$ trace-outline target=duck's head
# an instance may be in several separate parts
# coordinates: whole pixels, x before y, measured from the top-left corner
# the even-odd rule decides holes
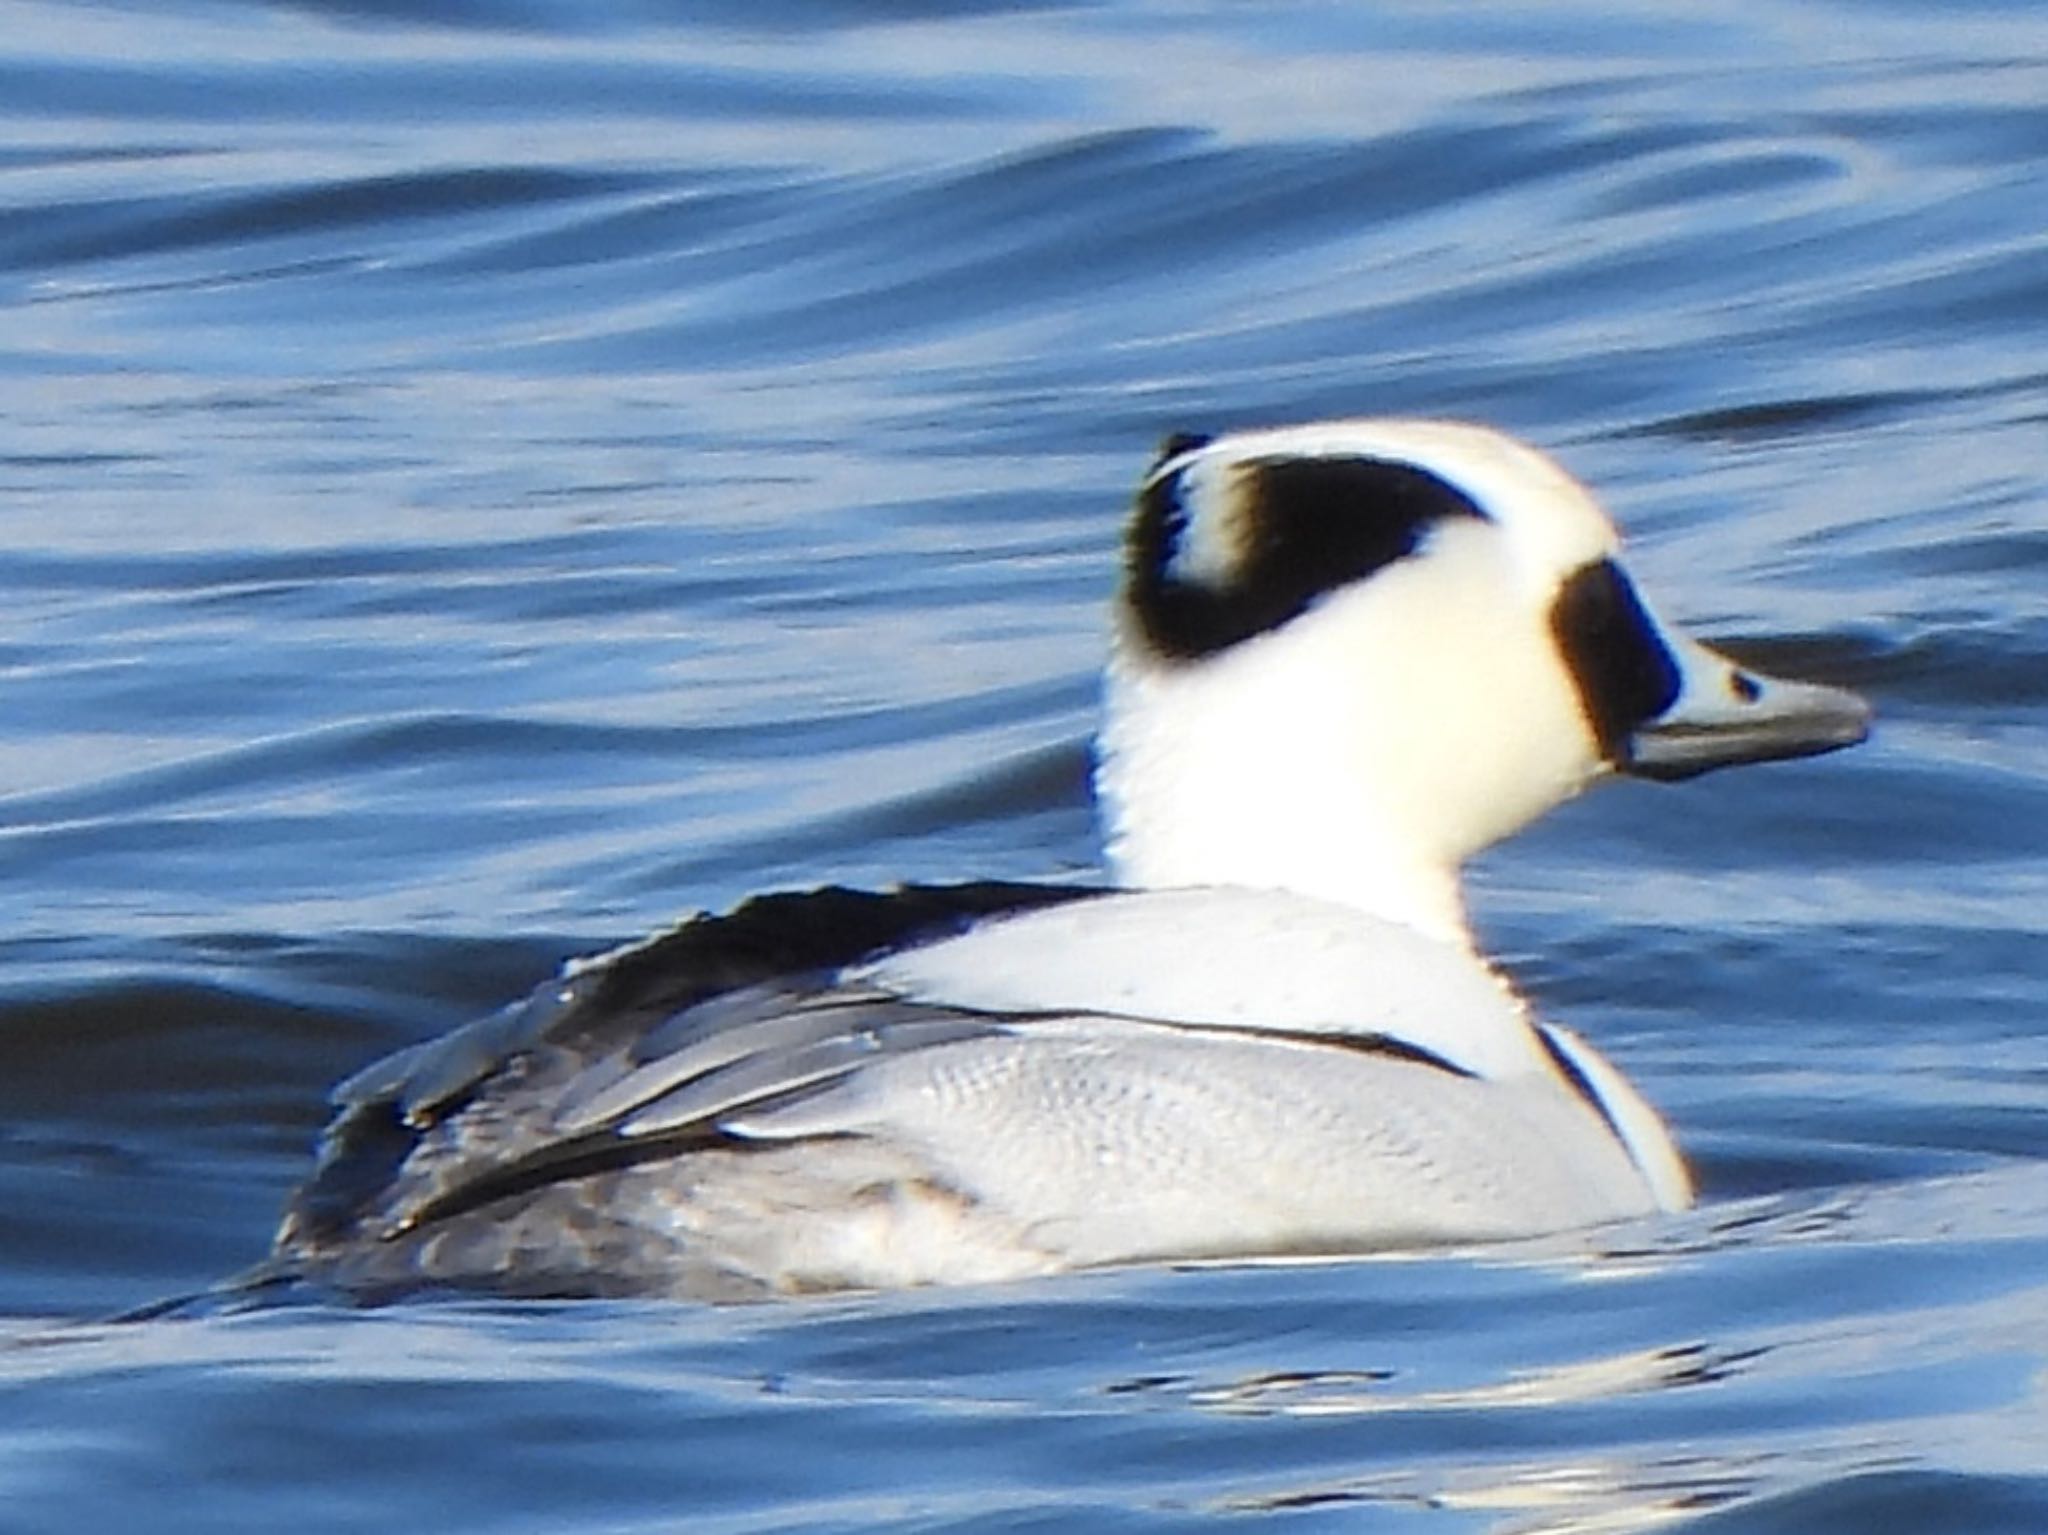
[[[1096,776],[1111,862],[1122,882],[1139,886],[1236,885],[1288,889],[1350,904],[1454,938],[1465,933],[1456,873],[1463,860],[1610,772],[1677,780],[1723,766],[1827,752],[1865,737],[1868,706],[1844,689],[1765,677],[1696,642],[1654,614],[1621,564],[1616,531],[1588,490],[1537,450],[1485,427],[1434,420],[1360,419],[1170,441],[1137,492]]]

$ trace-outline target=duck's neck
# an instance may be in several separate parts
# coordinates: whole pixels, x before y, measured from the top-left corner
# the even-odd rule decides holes
[[[1338,711],[1303,712],[1297,700],[1227,682],[1228,696],[1196,697],[1210,680],[1190,673],[1163,675],[1112,665],[1106,725],[1099,740],[1096,783],[1109,863],[1118,882],[1136,888],[1223,886],[1285,890],[1340,904],[1469,948],[1457,861],[1422,844],[1408,786],[1359,781],[1357,753],[1336,737],[1350,728]]]

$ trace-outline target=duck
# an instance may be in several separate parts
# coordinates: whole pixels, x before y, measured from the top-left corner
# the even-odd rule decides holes
[[[773,892],[566,966],[528,998],[369,1065],[337,1086],[313,1171],[289,1200],[267,1273],[367,1302],[448,1289],[514,1297],[651,1296],[710,1301],[982,1283],[1122,1265],[1339,1256],[1501,1241],[1686,1209],[1695,1195],[1686,1162],[1657,1110],[1590,1041],[1534,1014],[1476,946],[1459,881],[1466,860],[1597,782],[1616,775],[1675,782],[1724,767],[1827,753],[1865,739],[1872,712],[1853,691],[1762,674],[1693,638],[1656,612],[1622,562],[1619,536],[1594,494],[1542,450],[1481,424],[1390,416],[1172,436],[1140,479],[1130,518],[1093,769],[1107,877],[1086,884],[995,881]]]

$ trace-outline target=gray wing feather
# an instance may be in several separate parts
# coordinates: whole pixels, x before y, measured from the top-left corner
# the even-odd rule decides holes
[[[624,1136],[639,1137],[709,1125],[725,1129],[727,1116],[772,1103],[782,1103],[846,1080],[882,1057],[999,1033],[1001,1026],[988,1020],[943,1014],[893,1023],[874,1021],[793,1049],[747,1057],[686,1081],[620,1118],[614,1127]]]
[[[564,1125],[551,1116],[505,1125],[489,1101],[476,1101],[437,1131],[449,1139],[410,1158],[378,1231],[388,1239],[515,1191],[549,1181],[563,1168],[586,1168],[609,1148],[643,1147],[654,1156],[668,1155],[670,1143],[700,1144],[703,1136],[749,1139],[787,1139],[787,1130],[743,1132],[730,1125],[728,1116],[764,1115],[818,1099],[808,1134],[836,1133],[828,1103],[866,1067],[884,1057],[1009,1031],[1009,1021],[863,992],[823,992],[790,1013],[782,995],[757,999],[766,1012],[751,1018],[723,1008],[717,1030],[663,1059],[622,1070],[623,1051],[590,1063],[563,1084],[580,1105]]]
[[[787,977],[717,993],[654,1022],[624,1053],[628,1067],[643,1066],[718,1036],[744,1030],[765,1020],[827,1005],[839,995],[829,976]],[[831,999],[820,995],[830,991]]]
[[[500,1069],[508,1059],[540,1042],[552,1024],[580,1000],[573,985],[545,986],[529,997],[440,1036],[400,1050],[378,1060],[340,1082],[329,1095],[335,1107],[346,1110],[390,1100],[407,1121],[417,1125],[429,1121],[440,1107]]]
[[[574,964],[523,1001],[373,1062],[333,1089],[336,1116],[322,1139],[319,1165],[293,1197],[276,1240],[279,1253],[338,1252],[564,1178],[688,1152],[705,1141],[743,1138],[727,1126],[733,1118],[821,1100],[862,1078],[863,1062],[1005,1029],[1011,1020],[923,1004],[839,976],[868,956],[946,939],[984,920],[1090,899],[1096,891],[986,883],[864,892],[831,888],[755,898],[723,916],[693,918],[652,939]]]
[[[578,1135],[609,1127],[640,1135],[714,1117],[722,1105],[802,1087],[818,1073],[840,1074],[884,1049],[883,1032],[933,1011],[882,993],[830,991],[797,1001],[778,990],[765,990],[744,1009],[732,1007],[733,997],[722,997],[714,1020],[689,1020],[692,1008],[673,1022],[701,1025],[670,1036],[679,1040],[675,1048],[648,1060],[621,1073],[585,1074],[566,1090],[555,1116],[555,1128],[564,1135]],[[700,1101],[708,1106],[686,1111],[682,1106]]]

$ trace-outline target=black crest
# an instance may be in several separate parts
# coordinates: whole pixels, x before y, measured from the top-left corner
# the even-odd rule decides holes
[[[1161,441],[1151,466],[1147,472],[1148,478],[1169,461],[1207,446],[1214,440],[1214,434],[1182,431],[1170,434]]]
[[[1627,576],[1609,559],[1582,566],[1563,586],[1552,610],[1552,628],[1604,757],[1617,766],[1627,764],[1632,734],[1675,704],[1681,685],[1679,668]]]
[[[1474,501],[1443,479],[1412,464],[1364,456],[1289,456],[1241,461],[1230,469],[1239,478],[1226,492],[1236,504],[1203,509],[1207,515],[1242,518],[1232,531],[1238,548],[1227,570],[1187,572],[1183,547],[1191,521],[1189,464],[1149,481],[1140,494],[1127,548],[1127,601],[1156,652],[1184,660],[1211,654],[1294,619],[1323,595],[1416,552],[1430,527],[1449,518],[1487,516]],[[1174,438],[1185,453],[1202,439]]]

